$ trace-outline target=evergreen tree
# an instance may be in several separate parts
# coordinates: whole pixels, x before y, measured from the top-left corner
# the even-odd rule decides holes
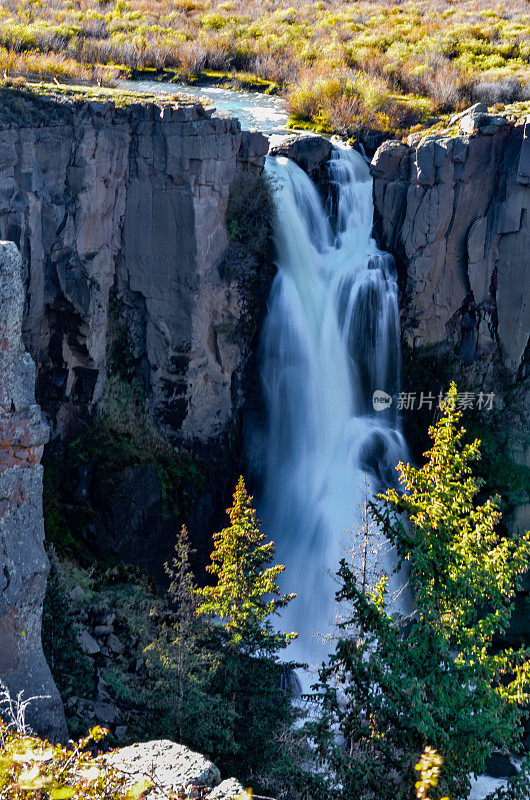
[[[67,586],[62,573],[61,566],[54,549],[51,545],[48,550],[50,567],[43,607],[42,628],[42,641],[44,653],[58,689],[63,699],[74,695],[89,696],[93,690],[95,676],[93,666],[79,644],[78,638],[79,629]]]
[[[209,754],[230,750],[230,741],[226,731],[230,727],[229,710],[223,697],[216,688],[221,679],[222,663],[220,642],[213,629],[197,616],[198,598],[190,561],[194,551],[190,546],[187,529],[183,525],[175,545],[175,556],[165,566],[170,582],[168,593],[172,608],[166,612],[157,637],[145,650],[146,664],[149,671],[151,704],[156,714],[155,734],[170,735],[189,746]]]
[[[262,533],[242,477],[240,477],[234,495],[233,506],[227,510],[231,525],[214,535],[214,548],[208,570],[217,577],[217,584],[196,591],[200,601],[198,613],[219,621],[217,627],[222,630],[224,637],[222,688],[229,712],[226,730],[230,732],[232,747],[223,760],[225,767],[253,785],[263,786],[263,773],[272,781],[282,772],[284,757],[280,740],[291,727],[294,717],[290,693],[281,688],[283,673],[296,665],[284,665],[278,661],[279,652],[295,637],[295,633],[284,634],[274,630],[270,618],[288,603],[295,595],[281,595],[276,579],[284,570],[283,566],[274,564],[275,545]]]
[[[413,766],[426,746],[434,747],[444,757],[439,788],[432,791],[433,800],[445,791],[454,800],[468,796],[469,774],[479,772],[491,751],[517,746],[529,696],[530,656],[528,649],[498,651],[493,637],[507,629],[518,578],[527,568],[530,552],[530,534],[512,540],[500,537],[496,530],[500,517],[496,497],[477,503],[478,483],[471,474],[470,463],[479,458],[479,441],[464,444],[464,429],[458,427],[457,392],[452,383],[441,420],[429,430],[433,443],[421,470],[401,463],[398,467],[405,493],[388,490],[371,509],[385,536],[396,548],[399,564],[407,563],[417,609],[405,626],[396,624],[387,611],[385,576],[371,593],[363,592],[350,566],[343,560],[338,573],[342,585],[337,597],[352,604],[352,618],[341,623],[344,631],[352,626],[364,633],[361,637],[342,636],[327,665],[321,668],[315,696],[322,708],[322,717],[308,727],[314,742],[318,771],[306,782],[305,792],[312,797],[327,796],[365,800],[394,800],[409,797],[414,780]]]
[[[275,547],[261,532],[242,478],[240,477],[229,514],[231,526],[214,535],[214,550],[209,570],[217,576],[217,585],[200,589],[195,585],[190,563],[193,553],[184,527],[177,541],[173,561],[166,568],[171,580],[169,595],[172,605],[157,637],[146,651],[153,707],[157,721],[152,735],[172,736],[212,758],[226,774],[235,775],[254,787],[264,785],[264,775],[274,782],[284,766],[280,739],[290,728],[294,717],[290,694],[281,689],[282,675],[289,667],[279,662],[278,654],[295,634],[279,634],[273,628],[269,617],[289,601],[291,595],[281,596],[275,580],[284,568],[273,564]]]
[[[207,571],[217,576],[217,583],[197,591],[201,602],[197,613],[219,618],[230,637],[230,642],[245,654],[274,656],[296,637],[295,633],[282,634],[273,630],[270,618],[294,598],[295,594],[281,595],[276,579],[284,570],[283,565],[273,565],[275,546],[273,542],[266,542],[266,536],[261,533],[255,510],[251,506],[252,498],[248,495],[242,475],[237,483],[232,507],[226,510],[232,525],[213,535],[214,548]]]

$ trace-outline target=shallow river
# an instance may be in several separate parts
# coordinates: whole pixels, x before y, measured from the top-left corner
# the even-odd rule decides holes
[[[196,98],[207,106],[213,106],[218,114],[225,114],[239,118],[243,130],[257,130],[265,134],[285,132],[288,118],[285,101],[280,98],[259,93],[246,91],[237,91],[215,87],[198,87],[154,81],[124,81],[117,81],[118,88],[149,94],[175,94],[185,98]]]

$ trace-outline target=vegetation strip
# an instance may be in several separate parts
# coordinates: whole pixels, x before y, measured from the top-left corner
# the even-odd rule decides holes
[[[293,124],[351,136],[360,131],[404,132],[433,123],[437,116],[479,100],[490,105],[527,100],[530,75],[530,14],[525,0],[502,3],[492,0],[452,2],[440,0],[434,13],[431,3],[409,0],[399,3],[338,0],[307,2],[294,0],[290,8],[275,0],[264,3],[239,0],[164,0],[154,3],[143,0],[85,0],[75,4],[62,0],[51,3],[19,2],[0,6],[0,68],[5,74],[28,73],[104,82],[120,77],[148,77],[193,83],[208,80],[260,91],[280,92],[288,98]]]

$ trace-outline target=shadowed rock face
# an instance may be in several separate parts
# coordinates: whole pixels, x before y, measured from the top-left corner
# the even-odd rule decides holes
[[[238,120],[213,118],[199,105],[162,108],[150,103],[119,108],[108,102],[66,102],[58,118],[50,100],[50,123],[28,126],[0,125],[0,161],[3,170],[0,197],[0,237],[14,241],[22,252],[27,290],[24,326],[24,340],[38,366],[38,397],[62,436],[97,405],[105,391],[110,326],[119,324],[123,332],[120,357],[133,359],[144,380],[150,414],[163,435],[170,440],[208,440],[222,434],[233,413],[232,378],[241,365],[241,351],[232,334],[240,319],[242,300],[235,285],[221,279],[218,266],[228,241],[225,222],[230,186],[241,173],[260,175],[268,142],[259,134],[242,133]],[[109,296],[114,303],[109,315]]]
[[[0,677],[14,697],[23,689],[25,698],[34,695],[48,696],[30,703],[26,719],[34,729],[56,739],[66,740],[66,725],[61,702],[43,653],[41,641],[41,619],[48,565],[43,543],[44,533],[42,510],[42,468],[39,463],[44,445],[48,438],[48,429],[42,420],[39,407],[34,403],[35,369],[33,361],[23,347],[21,334],[24,299],[21,258],[14,244],[0,241]]]

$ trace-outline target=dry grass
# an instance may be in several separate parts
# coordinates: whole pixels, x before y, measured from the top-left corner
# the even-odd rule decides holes
[[[300,121],[345,133],[368,128],[406,129],[438,113],[451,111],[479,98],[489,103],[526,100],[530,78],[530,3],[526,0],[292,0],[119,0],[5,0],[0,3],[0,38],[2,66],[5,70],[85,77],[101,75],[101,64],[122,72],[147,68],[176,70],[187,80],[203,70],[244,71],[279,84],[290,105],[293,115]]]

